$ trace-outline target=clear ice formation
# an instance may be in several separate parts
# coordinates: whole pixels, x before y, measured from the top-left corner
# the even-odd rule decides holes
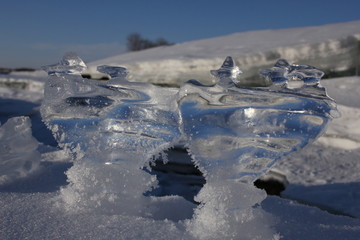
[[[41,111],[44,121],[53,132],[58,142],[80,159],[84,157],[107,164],[112,163],[130,162],[135,158],[144,160],[141,164],[146,164],[155,155],[179,143],[184,144],[189,151],[195,163],[204,174],[208,182],[223,180],[249,183],[268,171],[279,159],[302,148],[317,138],[323,132],[328,121],[337,114],[336,106],[333,100],[327,96],[325,89],[319,84],[323,73],[312,66],[290,64],[281,58],[272,68],[261,70],[260,74],[273,83],[270,87],[238,87],[240,71],[231,57],[227,57],[220,69],[211,72],[219,81],[215,85],[207,86],[195,81],[186,82],[180,89],[164,88],[141,82],[129,82],[125,78],[128,73],[124,67],[99,66],[98,71],[111,75],[110,81],[96,81],[82,78],[79,72],[86,66],[79,57],[67,54],[59,64],[43,67],[49,76],[45,92],[45,98]],[[294,79],[304,81],[302,88],[288,89],[287,82]]]
[[[149,83],[131,82],[124,80],[128,70],[118,67],[102,66],[98,68],[101,72],[108,74],[112,77],[109,81],[96,81],[82,78],[81,75],[54,75],[54,69],[61,69],[61,73],[81,68],[82,64],[78,67],[69,64],[67,71],[62,59],[59,66],[54,65],[43,68],[49,70],[49,79],[45,87],[45,96],[41,111],[44,120],[53,133],[59,144],[66,148],[78,158],[79,154],[84,155],[89,159],[94,159],[108,163],[120,162],[135,157],[132,155],[139,155],[144,159],[148,159],[159,151],[170,147],[170,144],[180,137],[179,127],[179,116],[176,104],[176,91],[172,90],[165,91]],[[98,158],[100,152],[103,158]]]
[[[49,76],[61,76],[71,74],[76,74],[78,75],[87,68],[86,65],[81,58],[78,57],[75,53],[71,52],[70,52],[66,54],[65,55],[61,61],[57,64],[50,65],[42,67],[43,70],[48,73]]]
[[[41,110],[43,120],[52,131],[60,146],[73,155],[74,165],[67,171],[68,185],[59,190],[66,209],[73,211],[91,211],[103,214],[116,214],[147,217],[154,217],[159,208],[170,209],[169,202],[144,194],[157,186],[156,178],[147,171],[143,171],[144,167],[148,167],[152,159],[165,150],[177,145],[182,145],[187,148],[195,164],[205,176],[206,183],[194,200],[200,203],[195,209],[191,219],[184,222],[185,230],[197,239],[244,239],[242,229],[247,227],[251,221],[261,222],[261,229],[273,221],[261,208],[259,204],[266,196],[264,192],[249,184],[266,172],[281,158],[304,147],[320,136],[329,120],[337,114],[336,105],[320,84],[322,72],[310,66],[289,64],[286,60],[279,60],[272,68],[261,70],[260,74],[272,84],[268,87],[241,87],[240,71],[231,57],[227,57],[220,69],[210,72],[219,79],[215,85],[207,86],[195,80],[190,80],[178,89],[158,87],[148,83],[126,81],[128,71],[123,67],[101,66],[97,70],[112,77],[107,81],[97,81],[82,78],[80,73],[86,66],[80,58],[73,54],[68,54],[56,65],[47,66],[43,68],[50,75],[45,87],[45,95]],[[288,88],[288,82],[293,80],[304,81],[303,87],[298,88]],[[270,230],[265,227],[265,233]]]
[[[275,64],[273,68],[268,69],[264,69],[260,70],[260,74],[267,78],[269,80],[275,85],[280,86],[288,83],[289,78],[290,79],[303,81],[305,85],[318,85],[322,76],[324,75],[324,73],[312,66],[307,65],[303,65],[289,64],[287,60],[283,59],[279,59]]]
[[[231,57],[227,57],[219,70],[211,70],[210,73],[219,80],[217,84],[225,88],[230,87],[239,82],[238,79],[242,73],[240,69],[237,67],[235,63]]]
[[[191,83],[186,84],[180,89],[178,102],[182,120],[182,133],[186,137],[187,146],[194,158],[201,171],[205,173],[207,181],[211,179],[218,181],[224,179],[246,182],[252,182],[267,171],[281,158],[302,148],[317,138],[323,131],[329,120],[336,115],[336,108],[333,100],[327,96],[324,88],[320,86],[319,81],[323,73],[313,67],[302,65],[289,65],[286,60],[279,60],[273,68],[259,71],[272,82],[272,86],[259,88],[253,87],[238,87],[233,81],[232,71],[237,68],[229,56],[225,61],[224,65],[230,66],[227,71],[217,70],[221,72],[218,83],[214,86],[197,86]],[[295,76],[304,81],[303,87],[296,89],[287,89],[287,81]]]

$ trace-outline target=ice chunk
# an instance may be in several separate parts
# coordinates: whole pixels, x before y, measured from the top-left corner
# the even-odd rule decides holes
[[[104,159],[108,162],[124,161],[132,154],[141,155],[144,159],[148,159],[153,155],[169,146],[180,136],[179,127],[179,117],[176,100],[176,89],[163,89],[147,83],[133,83],[125,80],[117,81],[118,77],[123,78],[127,73],[126,69],[117,67],[103,66],[99,70],[110,74],[115,78],[108,81],[93,81],[77,76],[69,75],[65,78],[61,78],[51,75],[45,87],[45,98],[41,109],[42,117],[53,132],[58,142],[72,152],[76,153],[85,152],[90,156],[96,156],[100,151],[103,157],[97,159]]]
[[[311,66],[305,65],[296,65],[295,64],[294,69],[289,75],[289,77],[293,77],[303,81],[305,85],[310,86],[319,84],[321,78],[324,74],[323,72]]]
[[[286,60],[279,60],[272,69],[261,70],[261,73],[271,80],[273,85],[267,88],[245,87],[239,87],[232,82],[232,75],[230,70],[225,74],[217,74],[219,83],[213,86],[205,86],[189,82],[181,87],[179,94],[179,105],[182,121],[182,133],[195,163],[204,174],[206,179],[206,184],[196,198],[201,204],[195,212],[193,219],[189,222],[188,229],[194,236],[202,239],[219,238],[247,237],[242,235],[241,227],[254,220],[261,226],[261,220],[268,218],[254,206],[265,198],[265,193],[255,189],[252,182],[265,173],[281,158],[302,148],[316,139],[324,130],[329,120],[335,115],[336,109],[333,100],[326,95],[325,89],[316,84],[308,84],[303,87],[291,90],[287,86],[289,71],[299,74],[303,71],[319,71],[314,68],[289,64]],[[264,236],[271,236],[271,230],[266,229],[270,232],[257,233],[260,239]],[[235,69],[228,57],[223,65]],[[308,81],[306,77],[301,80]]]
[[[128,70],[126,68],[113,66],[103,65],[102,66],[98,66],[97,69],[99,72],[107,74],[112,78],[117,78],[124,79],[126,78],[128,74]]]
[[[63,58],[58,64],[50,65],[42,67],[42,69],[48,73],[48,75],[52,76],[57,75],[55,76],[60,76],[70,74],[75,74],[79,75],[81,72],[87,68],[86,64],[82,61],[82,59],[78,57],[75,53],[71,52],[70,52],[66,54]]]
[[[303,81],[306,86],[318,85],[322,76],[324,75],[324,73],[312,66],[306,65],[302,65],[290,64],[286,59],[280,59],[275,63],[274,67],[268,69],[264,69],[260,70],[260,74],[270,80],[276,86],[286,87],[289,79]]]
[[[262,69],[260,70],[260,74],[266,78],[272,83],[274,87],[284,87],[287,85],[288,81],[288,76],[287,76],[290,70],[290,64],[284,59],[280,59],[275,63],[274,67],[267,69]]]
[[[51,75],[45,87],[45,97],[41,109],[42,116],[47,125],[52,131],[58,143],[74,156],[75,164],[67,173],[71,184],[62,191],[64,201],[72,208],[87,209],[95,207],[103,212],[125,212],[132,215],[147,215],[140,209],[146,209],[146,202],[150,200],[144,197],[143,193],[149,190],[157,184],[153,176],[143,170],[154,156],[175,144],[180,137],[179,123],[180,119],[177,106],[177,89],[163,89],[147,83],[133,83],[123,79],[127,72],[125,68],[102,66],[99,70],[111,75],[112,79],[108,81],[95,81],[83,78],[79,75],[69,75],[63,76]]]
[[[289,89],[285,86],[277,90],[270,88],[251,88],[231,86],[226,91],[216,86],[200,86],[190,83],[183,85],[180,91],[179,106],[183,122],[182,130],[187,139],[189,149],[199,167],[206,175],[208,180],[212,178],[218,179],[230,179],[247,182],[251,182],[267,171],[276,161],[294,151],[298,150],[314,140],[322,133],[335,108],[332,99],[328,98],[323,88],[314,85],[310,94],[305,88],[295,89]],[[285,71],[277,71],[282,68],[273,69],[276,74],[280,73],[281,77],[286,79]],[[224,81],[221,76],[219,82]],[[273,76],[270,71],[264,71],[269,73]]]
[[[237,67],[233,59],[233,58],[228,56],[225,60],[220,69],[216,70],[212,70],[210,71],[212,75],[219,79],[218,85],[224,87],[229,87],[239,82],[238,77],[242,74],[241,70]]]
[[[292,70],[291,65],[286,59],[279,59],[274,65],[274,67],[283,68],[289,70],[287,71],[291,71]]]
[[[32,136],[31,131],[31,123],[29,117],[15,117],[9,119],[5,124],[0,127],[0,137],[1,141],[0,148],[0,185],[8,183],[19,178],[24,177],[34,172],[39,168],[40,158],[40,153],[37,151],[38,143]]]
[[[152,157],[175,144],[184,143],[188,149],[196,165],[205,174],[206,184],[195,199],[200,202],[192,219],[187,222],[186,228],[194,237],[202,239],[214,238],[239,238],[252,220],[259,224],[269,222],[272,217],[266,215],[257,204],[265,198],[265,193],[254,188],[252,182],[267,171],[281,158],[304,147],[319,136],[336,111],[336,105],[317,82],[321,77],[320,71],[310,66],[289,64],[286,60],[279,60],[273,68],[261,71],[263,75],[271,80],[273,85],[265,88],[255,87],[239,87],[237,83],[240,71],[231,57],[227,57],[220,69],[210,72],[220,80],[214,86],[206,86],[194,81],[190,81],[179,89],[161,88],[146,83],[130,82],[125,79],[128,70],[119,67],[101,66],[98,70],[113,77],[108,81],[92,81],[77,75],[50,74],[45,90],[45,97],[41,111],[44,120],[54,134],[58,142],[74,156],[75,164],[67,173],[70,184],[61,190],[63,200],[70,209],[86,210],[94,209],[102,214],[114,214],[121,213],[138,216],[162,216],[151,213],[155,202],[149,197],[143,196],[145,192],[156,186],[156,179],[141,169],[149,163]],[[289,89],[286,83],[295,76],[306,83],[302,88]],[[260,239],[275,235],[268,227],[261,232],[253,231]]]

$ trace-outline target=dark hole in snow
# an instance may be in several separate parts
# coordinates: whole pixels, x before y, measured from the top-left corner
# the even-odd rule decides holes
[[[145,195],[152,196],[161,196],[176,195],[184,197],[188,201],[195,203],[194,198],[198,193],[205,183],[205,178],[202,173],[193,163],[191,158],[186,149],[179,148],[175,148],[166,151],[168,160],[165,164],[162,157],[157,158],[151,166],[150,174],[156,175],[158,182],[159,187],[149,192],[145,193]]]
[[[146,193],[147,196],[159,196],[178,195],[183,197],[190,202],[197,203],[194,198],[206,182],[202,172],[195,166],[187,150],[183,148],[173,148],[165,152],[169,161],[164,161],[163,157],[158,157],[151,166],[150,174],[156,175],[158,182],[158,188],[152,190]],[[257,188],[264,189],[268,195],[276,195],[280,196],[281,192],[285,190],[288,183],[286,176],[274,171],[271,171],[255,181],[254,184]]]

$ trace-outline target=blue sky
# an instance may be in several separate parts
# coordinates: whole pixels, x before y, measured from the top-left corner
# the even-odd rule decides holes
[[[170,42],[177,43],[225,35],[233,33],[255,30],[299,27],[360,20],[360,0],[329,0],[325,1],[307,0],[298,1],[254,0],[249,1],[223,0],[214,1],[196,0],[167,1],[163,0],[142,0],[116,1],[104,0],[100,1],[52,0],[0,0],[0,67],[38,67],[57,62],[66,51],[74,51],[86,61],[91,61],[126,52],[126,37],[133,32],[138,32],[145,38],[152,40],[162,36]]]

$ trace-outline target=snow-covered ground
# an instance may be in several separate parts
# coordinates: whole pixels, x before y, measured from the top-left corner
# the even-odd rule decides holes
[[[283,194],[284,196],[328,209],[359,218],[360,214],[360,176],[359,172],[360,166],[360,133],[359,129],[360,119],[360,86],[359,88],[360,77],[346,77],[344,78],[331,79],[322,81],[322,85],[326,87],[330,96],[336,99],[341,117],[333,120],[329,125],[324,135],[318,139],[315,143],[286,159],[279,162],[275,168],[283,173],[287,178],[290,184]]]
[[[3,125],[0,132],[2,147],[12,148],[13,156],[6,155],[2,152],[1,173],[3,177],[0,197],[2,207],[0,211],[0,239],[21,239],[30,238],[45,239],[54,238],[129,239],[167,239],[171,237],[178,239],[192,238],[184,229],[187,219],[191,219],[195,205],[175,196],[162,197],[156,200],[160,211],[151,218],[136,217],[123,214],[100,214],[92,211],[82,212],[69,212],[62,208],[59,189],[67,184],[67,178],[64,173],[72,164],[70,158],[61,150],[48,144],[55,145],[49,138],[37,140],[31,136],[29,119],[21,118]],[[359,133],[358,129],[360,108],[358,99],[360,95],[359,77],[348,77],[322,81],[331,96],[339,99],[338,106],[342,116],[330,123],[327,132],[312,145],[280,162],[275,168],[287,177],[289,185],[283,194],[285,198],[269,196],[261,203],[262,209],[272,217],[251,222],[239,227],[249,239],[258,236],[262,239],[271,236],[281,236],[285,239],[357,239],[360,233],[360,163],[359,158],[360,154]],[[45,132],[45,127],[36,116],[42,92],[1,88],[3,106],[11,106],[11,112],[7,108],[1,107],[2,124],[11,117],[25,115],[32,117],[33,130],[40,129]],[[22,163],[15,166],[10,164],[13,160]],[[253,228],[266,229],[262,231]],[[7,172],[11,168],[13,172]]]
[[[228,227],[205,215],[200,216],[204,222],[218,230],[218,235],[208,236],[203,226],[191,225],[196,204],[185,199],[181,196],[192,195],[198,191],[201,184],[190,188],[188,183],[201,183],[201,177],[193,175],[183,175],[174,173],[159,175],[159,180],[168,181],[168,185],[162,186],[165,193],[175,188],[178,195],[158,197],[149,200],[153,208],[148,216],[140,216],[122,207],[120,212],[99,211],[100,198],[85,202],[75,202],[83,198],[76,198],[66,186],[69,177],[74,182],[77,176],[84,176],[96,186],[97,182],[110,180],[101,172],[84,168],[74,169],[64,174],[73,164],[71,159],[62,149],[58,148],[50,133],[42,122],[39,110],[42,101],[45,78],[44,73],[33,73],[28,76],[24,74],[0,76],[1,82],[6,82],[5,86],[0,87],[0,119],[1,123],[0,134],[0,239],[174,239],[219,238]],[[330,123],[324,135],[311,145],[279,162],[273,170],[286,176],[289,183],[281,198],[274,196],[265,197],[264,192],[254,190],[254,198],[265,198],[261,203],[254,206],[252,211],[239,218],[245,220],[236,227],[241,236],[234,239],[359,239],[360,233],[360,99],[360,77],[345,77],[325,80],[321,82],[327,89],[329,95],[336,100],[341,116]],[[213,57],[227,55],[222,49],[217,52],[217,46],[226,45],[223,41],[205,41],[198,53],[214,52]],[[340,27],[338,32],[324,30],[320,40],[344,35],[355,31]],[[299,40],[295,37],[282,43],[268,39],[275,47],[287,46]],[[144,51],[143,59],[149,61],[158,55],[150,53],[159,49]],[[74,206],[85,206],[89,203],[94,203],[86,209],[70,208],[63,202],[72,201]],[[185,152],[175,153],[175,158],[181,162]],[[218,68],[219,64],[208,66],[205,71]],[[291,38],[294,32],[289,30],[282,30]],[[318,38],[313,36],[314,41],[306,40],[314,44]],[[242,200],[246,202],[247,198],[239,193]],[[175,55],[179,54],[181,45],[178,49]],[[249,49],[256,48],[250,44]]]

